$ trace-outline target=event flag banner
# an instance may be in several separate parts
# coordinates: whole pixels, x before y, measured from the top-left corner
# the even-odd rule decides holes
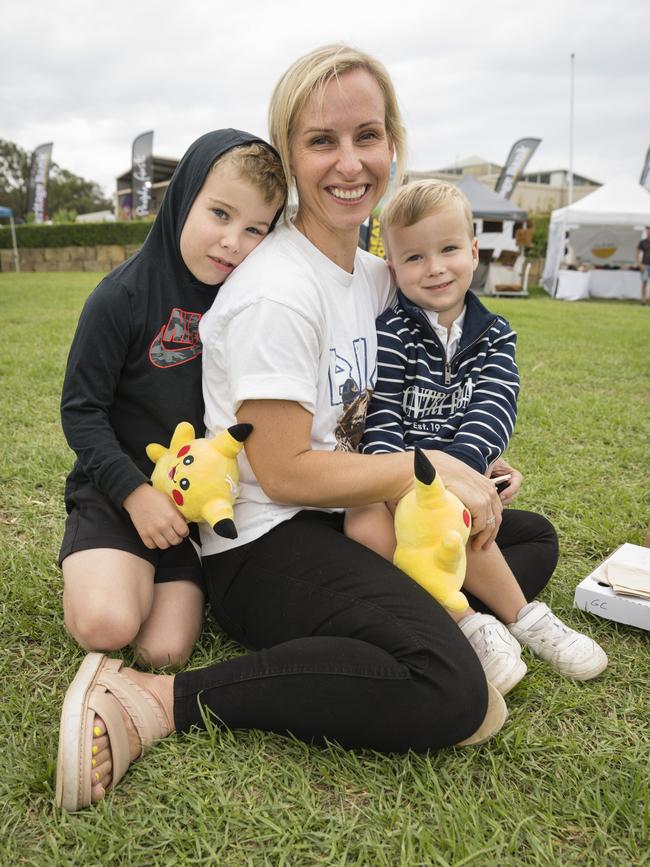
[[[644,165],[639,182],[642,187],[650,193],[650,148],[649,146],[646,156]]]
[[[149,131],[139,135],[134,139],[132,149],[132,203],[131,216],[141,218],[149,215],[152,196],[153,170],[153,131]]]
[[[381,258],[385,258],[385,249],[381,233],[380,222],[380,218],[378,213],[374,213],[370,215],[366,249],[372,254]]]
[[[53,143],[46,143],[39,146],[33,151],[32,156],[28,186],[27,213],[33,212],[35,223],[43,223],[48,219],[47,208],[47,191],[49,172]]]
[[[509,199],[519,179],[528,163],[541,141],[537,138],[525,138],[519,140],[512,146],[506,162],[496,183],[495,192],[505,198]]]

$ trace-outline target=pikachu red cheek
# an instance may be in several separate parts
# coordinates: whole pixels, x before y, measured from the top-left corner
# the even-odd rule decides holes
[[[177,506],[181,507],[184,503],[184,498],[181,492],[176,489],[172,489],[171,495]]]

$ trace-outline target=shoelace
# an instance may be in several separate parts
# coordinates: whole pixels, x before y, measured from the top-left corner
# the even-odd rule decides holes
[[[531,633],[537,633],[543,631],[550,631],[554,633],[553,637],[541,639],[545,642],[556,648],[561,646],[573,638],[572,631],[565,625],[549,610],[531,627]]]
[[[488,622],[474,633],[478,638],[475,649],[479,654],[494,648],[496,643],[495,638],[499,630],[499,624],[497,623]]]

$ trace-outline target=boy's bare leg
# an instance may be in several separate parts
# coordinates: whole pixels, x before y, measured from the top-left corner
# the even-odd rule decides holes
[[[467,551],[467,568],[465,581],[463,587],[479,599],[503,622],[507,624],[516,621],[518,613],[528,603],[515,577],[497,545],[493,545],[488,549],[473,550],[468,544]],[[463,612],[461,616],[465,616],[469,612]]]
[[[488,549],[473,550],[469,544],[467,550],[467,569],[464,587],[484,603],[505,623],[515,622],[519,612],[527,603],[515,577],[497,546],[493,545]],[[393,511],[385,504],[374,504],[369,506],[347,510],[345,518],[345,532],[347,536],[363,544],[392,562],[396,544]],[[448,612],[457,623],[474,612],[473,608],[469,607],[461,612]]]
[[[63,597],[65,625],[70,633],[84,649],[106,651],[120,649],[132,643],[151,612],[153,600],[153,588],[154,568],[149,562],[133,554],[116,549],[99,548],[76,552],[66,557],[62,564],[64,583],[64,593]]]
[[[181,581],[154,585],[154,567],[147,561],[130,553],[114,549],[91,549],[70,554],[62,563],[64,582],[64,619],[69,632],[85,650],[115,651],[133,643],[141,661],[155,667],[180,664],[188,658],[200,632],[203,616],[203,592],[193,582]]]
[[[385,503],[378,503],[370,505],[347,510],[345,516],[345,535],[364,545],[377,553],[392,563],[396,545],[393,513]]]
[[[205,601],[203,592],[197,584],[186,580],[179,580],[154,584],[153,604],[150,613],[133,642],[140,661],[155,668],[161,668],[170,666],[177,667],[185,663],[189,658],[201,632]]]

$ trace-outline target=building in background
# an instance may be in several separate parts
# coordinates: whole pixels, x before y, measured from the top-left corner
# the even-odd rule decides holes
[[[568,204],[568,169],[555,169],[554,170],[529,172],[524,173],[514,189],[510,200],[515,206],[523,209],[530,213],[545,213]],[[422,178],[434,178],[456,183],[463,177],[470,175],[490,189],[494,189],[502,167],[479,156],[473,155],[437,170],[425,171],[407,171],[407,180],[414,180]],[[574,173],[573,178],[573,197],[574,203],[599,188],[601,184],[597,181]]]

